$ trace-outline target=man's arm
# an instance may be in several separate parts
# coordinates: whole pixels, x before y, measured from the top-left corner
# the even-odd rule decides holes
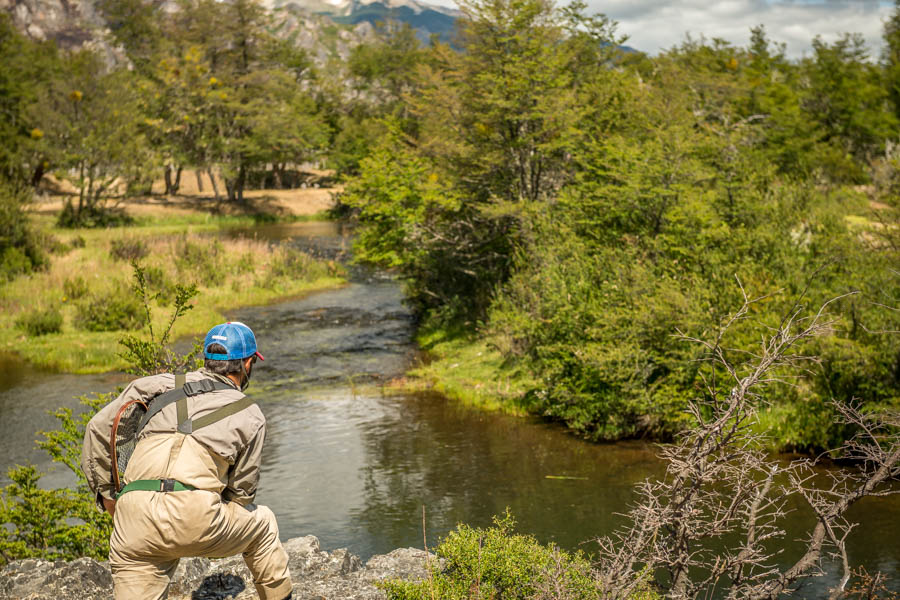
[[[247,445],[245,450],[238,456],[229,472],[229,478],[228,483],[222,494],[224,500],[240,503],[243,507],[254,503],[258,482],[262,451],[265,439],[266,431],[265,422],[257,430]]]
[[[174,386],[174,377],[170,375],[160,375],[138,379],[129,384],[119,396],[99,411],[89,422],[86,428],[81,457],[81,468],[100,508],[112,513],[115,493],[111,479],[111,457],[109,445],[113,421],[120,407],[126,402],[133,399],[142,399],[146,401]]]

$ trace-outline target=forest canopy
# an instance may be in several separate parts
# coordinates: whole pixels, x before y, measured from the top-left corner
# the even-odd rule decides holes
[[[835,422],[831,400],[859,402],[867,411],[896,409],[900,398],[900,348],[897,331],[898,265],[898,63],[900,40],[898,11],[885,26],[885,56],[870,56],[862,37],[848,33],[833,43],[814,38],[811,55],[795,62],[759,25],[742,48],[716,38],[690,38],[655,57],[619,50],[624,41],[609,18],[588,15],[580,2],[561,7],[537,0],[478,0],[461,2],[460,52],[437,43],[423,53],[380,142],[364,160],[342,199],[359,214],[358,256],[397,269],[406,277],[409,294],[424,319],[424,330],[476,341],[500,350],[508,374],[521,367],[537,376],[518,402],[529,410],[560,421],[591,440],[649,437],[668,439],[684,425],[686,400],[704,394],[696,348],[677,340],[676,333],[703,337],[741,304],[742,293],[763,298],[747,321],[773,327],[797,305],[814,306],[848,293],[831,308],[838,314],[830,336],[809,341],[804,350],[820,360],[800,378],[767,387],[760,425],[781,449],[808,451],[832,448],[849,433]],[[752,352],[758,341],[749,326],[732,328],[725,343],[734,352]]]

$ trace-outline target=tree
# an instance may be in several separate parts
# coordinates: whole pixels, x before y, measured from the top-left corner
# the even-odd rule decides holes
[[[164,90],[158,112],[163,133],[169,137],[170,165],[191,163],[220,168],[225,180],[229,201],[240,203],[250,170],[272,164],[277,172],[286,163],[303,161],[316,154],[324,143],[325,127],[316,115],[317,109],[304,85],[311,71],[305,53],[293,49],[269,33],[269,18],[259,3],[247,0],[223,3],[206,0],[183,0],[168,26],[174,40],[172,53],[161,62],[160,80]]]
[[[396,147],[384,150],[405,157],[414,154],[433,179],[449,190],[448,202],[409,210],[411,197],[396,194],[397,214],[412,219],[397,230],[409,235],[388,237],[395,245],[393,252],[371,252],[368,256],[416,257],[414,261],[401,267],[416,279],[416,304],[423,309],[438,307],[470,317],[482,317],[496,285],[507,279],[514,246],[526,232],[528,212],[548,202],[573,173],[571,149],[584,134],[587,121],[606,121],[619,75],[606,64],[615,54],[614,24],[603,17],[586,17],[580,3],[559,11],[543,0],[489,0],[464,3],[460,37],[463,53],[436,42],[419,69],[418,80],[406,97],[415,121],[393,137]],[[377,231],[383,223],[368,220],[386,212],[380,208],[368,211],[369,204],[381,207],[387,195],[363,184],[353,187],[346,201],[360,209],[360,223]],[[409,161],[374,156],[372,161],[362,163],[360,182],[384,177],[368,168],[378,164],[384,169],[398,168],[397,178],[406,180]],[[375,239],[362,233],[360,245]]]
[[[414,111],[422,121],[421,149],[441,161],[448,161],[457,172],[466,174],[459,181],[474,202],[531,202],[548,199],[568,177],[567,149],[580,134],[580,122],[592,111],[596,78],[608,76],[604,65],[623,38],[615,37],[615,24],[601,17],[589,18],[582,14],[583,5],[574,4],[562,12],[543,0],[475,0],[461,4],[460,43],[465,51],[459,54],[440,47],[434,59],[436,65],[421,84],[422,92],[413,102]]]
[[[884,141],[895,133],[897,121],[888,104],[888,92],[882,84],[877,66],[869,62],[864,40],[860,34],[846,34],[830,46],[817,36],[813,41],[814,57],[804,61],[803,69],[809,83],[803,98],[803,105],[810,113],[822,130],[819,155],[826,173],[832,180],[858,182],[867,179],[862,164],[883,151]]]
[[[111,195],[130,193],[129,183],[143,178],[142,172],[149,162],[149,151],[141,126],[143,119],[139,109],[137,93],[133,86],[133,75],[124,70],[105,73],[99,57],[88,50],[83,50],[66,57],[63,74],[43,90],[31,113],[33,119],[45,133],[43,139],[59,175],[73,183],[78,190],[77,205],[68,199],[59,223],[69,226],[106,225],[113,216],[106,207],[106,201]]]
[[[37,185],[48,167],[48,157],[43,148],[45,131],[39,127],[30,109],[38,100],[41,91],[51,80],[59,75],[61,65],[55,46],[49,43],[34,43],[16,30],[8,14],[1,14],[0,19],[0,61],[4,66],[0,73],[0,178],[17,192],[29,186]]]

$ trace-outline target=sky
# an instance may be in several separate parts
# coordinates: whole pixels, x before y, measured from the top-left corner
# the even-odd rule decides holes
[[[619,22],[618,32],[629,36],[628,46],[653,54],[681,43],[688,31],[693,36],[719,37],[744,47],[749,41],[751,27],[763,23],[770,40],[785,43],[787,56],[797,58],[811,54],[811,41],[818,33],[826,42],[832,42],[845,32],[862,33],[872,54],[877,59],[881,51],[883,23],[893,10],[893,2],[880,2],[876,0],[818,0],[814,1],[719,0],[675,0],[667,2],[652,0],[588,0],[590,10],[603,13]]]
[[[893,2],[873,0],[587,0],[589,12],[602,12],[619,23],[618,32],[628,36],[627,46],[652,54],[681,43],[688,32],[693,36],[719,37],[740,46],[747,46],[751,27],[763,24],[770,40],[785,43],[788,57],[795,59],[810,55],[812,39],[819,34],[827,42],[832,42],[845,32],[860,33],[864,35],[872,57],[877,60],[881,53],[883,22],[893,10]],[[453,0],[430,0],[436,3],[451,5]],[[565,4],[567,0],[557,0],[557,5]]]

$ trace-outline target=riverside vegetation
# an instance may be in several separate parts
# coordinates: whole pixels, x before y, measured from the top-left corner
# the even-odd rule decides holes
[[[487,531],[461,526],[441,544],[427,582],[385,584],[391,598],[611,598],[694,597],[726,588],[740,597],[775,598],[812,573],[828,550],[847,560],[835,597],[855,593],[843,539],[846,509],[868,494],[887,494],[898,477],[900,361],[897,315],[900,292],[900,3],[885,24],[885,53],[872,58],[862,38],[850,33],[831,43],[815,38],[810,56],[794,61],[757,26],[745,48],[714,38],[691,39],[655,57],[623,51],[615,23],[577,3],[561,7],[539,0],[462,0],[457,46],[419,42],[410,28],[387,24],[344,63],[318,72],[302,52],[267,27],[266,12],[253,1],[183,0],[175,12],[158,14],[151,3],[128,0],[97,5],[132,67],[109,67],[88,50],[68,52],[26,39],[0,16],[0,103],[7,118],[0,122],[0,271],[5,301],[19,308],[2,329],[47,345],[92,336],[108,349],[132,326],[129,359],[155,357],[154,369],[175,358],[155,349],[180,325],[200,313],[185,310],[194,284],[205,295],[207,264],[224,269],[230,282],[247,280],[249,245],[233,252],[208,238],[180,234],[146,235],[147,229],[78,229],[126,224],[109,201],[146,192],[155,172],[165,173],[167,193],[177,193],[182,166],[222,174],[228,203],[241,207],[248,181],[283,181],[291,166],[311,158],[324,160],[346,179],[342,205],[358,224],[357,258],[397,270],[421,319],[420,342],[435,358],[418,373],[455,395],[508,410],[541,414],[594,441],[644,436],[674,443],[664,452],[671,469],[663,481],[643,485],[628,527],[601,543],[601,555],[587,559],[515,534],[506,518]],[[102,556],[109,524],[83,491],[40,490],[37,473],[25,466],[12,472],[2,503],[4,561],[21,556]],[[786,496],[804,497],[819,517],[801,561],[784,570],[768,567]],[[762,449],[828,451],[863,467],[838,474],[831,489],[810,488],[805,462],[792,467],[779,485]],[[51,234],[23,211],[48,173],[75,186]],[[83,421],[108,398],[94,397],[82,417],[61,411],[62,430],[45,435],[44,448],[74,470]],[[112,309],[91,300],[92,282],[58,271],[56,265],[93,256],[95,267],[118,273],[119,289],[108,280]],[[326,274],[328,267],[274,250],[263,260],[279,285],[294,285],[297,272]],[[126,285],[131,259],[142,260],[136,289]],[[156,314],[167,303],[175,303],[174,318]],[[878,576],[859,595],[874,597]],[[738,546],[715,546],[722,539],[740,539]],[[229,297],[241,286],[217,286]]]
[[[262,303],[342,284],[343,268],[334,262],[317,260],[298,250],[247,239],[222,240],[216,235],[221,225],[236,224],[236,220],[225,218],[192,225],[160,221],[123,229],[44,230],[51,248],[46,267],[0,288],[0,348],[15,351],[34,363],[72,372],[100,372],[128,367],[118,342],[123,332],[152,327],[159,329],[165,324],[161,311],[147,322],[145,309],[131,289],[131,261],[140,261],[152,304],[161,308],[173,304],[177,284],[195,284],[200,293],[194,310],[179,320],[172,334],[177,337],[204,331],[208,323],[224,320],[221,310]]]
[[[717,39],[693,38],[654,57],[619,50],[624,38],[608,18],[587,15],[581,3],[560,7],[536,0],[464,0],[459,39],[465,53],[437,43],[406,54],[413,66],[382,75],[386,90],[402,75],[383,137],[363,160],[341,199],[358,220],[357,258],[399,270],[421,318],[420,341],[433,360],[416,371],[424,381],[469,401],[556,419],[587,439],[600,441],[639,437],[670,441],[691,423],[685,407],[703,390],[696,346],[680,342],[675,333],[704,337],[741,303],[741,287],[767,300],[753,306],[753,320],[773,327],[800,295],[812,306],[854,290],[836,304],[841,318],[831,335],[805,341],[805,351],[819,360],[792,381],[767,388],[758,426],[775,450],[809,452],[836,449],[853,431],[839,420],[830,400],[860,402],[869,413],[896,411],[900,405],[900,338],[897,334],[900,150],[900,7],[885,24],[885,55],[871,58],[862,37],[849,34],[832,43],[814,38],[810,56],[791,61],[761,26],[751,29],[745,48]],[[730,329],[726,343],[735,353],[756,351],[759,333],[744,322]],[[380,49],[387,54],[403,46],[398,33]]]

